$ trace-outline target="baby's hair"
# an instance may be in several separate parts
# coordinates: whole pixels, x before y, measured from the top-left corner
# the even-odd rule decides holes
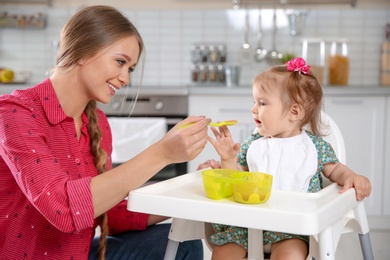
[[[323,94],[321,85],[310,70],[308,75],[295,71],[290,71],[287,69],[287,65],[277,65],[260,74],[255,78],[253,83],[255,87],[259,87],[265,91],[274,91],[277,87],[279,92],[280,90],[282,100],[286,111],[294,104],[297,104],[304,109],[304,115],[301,121],[301,127],[308,125],[313,134],[322,135],[320,131],[322,100]]]

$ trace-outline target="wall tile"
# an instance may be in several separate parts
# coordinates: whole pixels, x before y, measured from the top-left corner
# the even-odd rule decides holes
[[[258,63],[253,60],[246,64],[241,64],[239,56],[244,39],[244,10],[122,10],[127,17],[135,24],[144,39],[146,47],[146,53],[143,84],[147,86],[168,86],[176,85],[185,86],[190,84],[190,47],[192,43],[206,42],[222,42],[227,44],[227,63],[242,65],[240,83],[244,85],[250,85],[255,75],[270,66],[265,62]],[[381,44],[384,40],[384,27],[386,22],[390,22],[390,10],[364,9],[354,9],[337,10],[309,10],[303,33],[299,36],[294,37],[290,35],[286,12],[278,9],[277,49],[282,52],[289,52],[301,56],[301,38],[323,37],[327,42],[326,50],[328,56],[330,48],[330,39],[337,38],[348,38],[350,61],[350,84],[359,85],[375,85],[379,83],[379,71],[380,49]],[[46,76],[46,72],[54,63],[55,55],[52,43],[58,40],[60,30],[66,21],[75,11],[74,9],[60,8],[43,10],[47,15],[48,26],[42,30],[35,30],[0,28],[0,66],[6,66],[19,71],[31,71],[34,75],[33,82],[39,82]],[[272,10],[265,9],[261,11],[263,26],[263,33],[262,46],[268,49],[272,49]],[[253,51],[257,46],[257,40],[258,10],[251,10],[249,38]],[[32,11],[18,8],[10,9],[8,13]],[[133,82],[137,81],[142,70],[138,69],[134,74]],[[317,52],[311,51],[307,56],[318,56]],[[325,79],[327,74],[325,70]]]

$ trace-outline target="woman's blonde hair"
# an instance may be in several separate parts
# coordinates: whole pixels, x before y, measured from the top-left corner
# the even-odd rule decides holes
[[[301,127],[308,125],[313,133],[317,135],[322,135],[320,129],[321,121],[320,114],[321,116],[322,100],[323,94],[321,85],[311,71],[307,74],[302,73],[295,71],[290,71],[287,69],[287,65],[277,65],[260,74],[255,78],[253,83],[255,87],[259,87],[265,91],[272,91],[276,89],[281,93],[281,95],[285,110],[288,110],[292,105],[297,104],[304,109],[304,116],[301,121]]]
[[[58,68],[67,70],[74,68],[81,59],[87,59],[94,56],[101,50],[117,41],[130,36],[134,36],[137,38],[140,50],[140,56],[144,49],[144,43],[139,33],[133,24],[122,14],[117,9],[107,6],[97,5],[84,8],[71,17],[65,25],[62,30],[60,38],[60,44],[56,60]],[[92,100],[88,104],[84,110],[88,118],[88,129],[91,141],[91,152],[94,157],[94,162],[98,172],[100,174],[106,171],[105,164],[107,160],[107,153],[100,148],[101,132],[98,126],[98,118],[96,112],[96,101]],[[106,250],[106,239],[108,234],[107,219],[107,214],[102,214],[100,223],[101,231],[99,251],[99,259],[104,259]]]

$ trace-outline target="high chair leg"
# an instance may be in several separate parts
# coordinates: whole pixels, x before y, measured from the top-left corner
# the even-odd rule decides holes
[[[179,244],[181,242],[170,240],[169,238],[168,242],[164,257],[164,260],[171,260],[175,259],[175,258]]]
[[[252,229],[248,229],[248,260],[264,260],[264,256],[263,247],[258,245],[263,245],[263,232],[262,230]]]
[[[365,233],[367,234],[359,234],[359,238],[362,252],[364,260],[374,260],[374,259],[371,242],[369,234],[369,232]]]

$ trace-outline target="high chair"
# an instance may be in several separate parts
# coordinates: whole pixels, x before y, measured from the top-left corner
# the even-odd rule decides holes
[[[306,235],[310,236],[308,259],[325,260],[334,260],[337,246],[342,233],[354,232],[359,234],[362,255],[365,260],[374,260],[369,234],[369,229],[363,201],[356,201],[355,189],[350,189],[341,194],[337,192],[342,188],[334,182],[316,193],[308,193],[273,190],[270,198],[266,203],[257,205],[241,204],[225,199],[215,201],[205,197],[201,181],[200,171],[193,173],[189,173],[169,180],[132,191],[129,195],[128,209],[130,210],[173,217],[168,244],[164,260],[175,259],[176,251],[180,242],[196,239],[204,239],[211,251],[213,247],[207,240],[213,231],[210,223],[218,223],[246,227],[248,228],[248,259],[264,260],[264,248],[260,246],[263,242],[262,230],[266,230]],[[322,112],[322,120],[329,128],[321,130],[327,135],[323,138],[332,145],[340,161],[345,164],[345,147],[342,135],[337,125],[326,113]]]

